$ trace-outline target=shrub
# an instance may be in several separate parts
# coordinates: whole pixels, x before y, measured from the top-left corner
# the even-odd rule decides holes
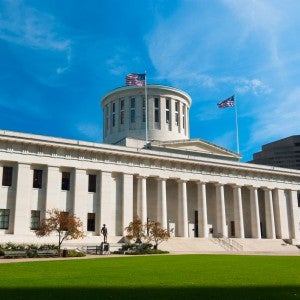
[[[68,257],[83,257],[87,255],[83,252],[77,249],[72,249],[68,250]]]

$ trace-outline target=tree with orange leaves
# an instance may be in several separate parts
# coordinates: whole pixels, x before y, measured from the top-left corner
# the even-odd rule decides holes
[[[58,210],[58,209],[47,210],[48,217],[42,220],[38,228],[35,232],[38,237],[48,236],[52,233],[57,233],[59,242],[58,243],[58,247],[59,257],[61,250],[61,245],[64,240],[73,239],[78,239],[84,237],[84,233],[82,229],[82,224],[81,220],[71,213]]]

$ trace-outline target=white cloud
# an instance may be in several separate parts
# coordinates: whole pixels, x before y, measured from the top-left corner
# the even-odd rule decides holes
[[[263,143],[267,140],[273,140],[295,134],[299,134],[300,122],[300,117],[299,119],[300,111],[299,103],[300,95],[300,88],[296,88],[289,93],[281,95],[282,101],[274,102],[272,104],[272,101],[268,103],[269,106],[264,107],[260,113],[257,122],[253,126],[251,138],[250,143]]]
[[[6,42],[11,43],[34,50],[55,52],[65,54],[65,64],[56,68],[57,75],[64,72],[69,68],[71,61],[71,42],[69,39],[62,37],[59,33],[61,29],[59,23],[52,15],[39,11],[34,8],[27,6],[21,1],[4,1],[2,4],[0,18],[0,38]]]
[[[259,79],[250,79],[240,78],[242,79],[237,79],[235,82],[236,88],[235,86],[235,91],[239,94],[244,94],[250,92],[251,92],[255,95],[265,94],[269,94],[271,91],[271,89]]]

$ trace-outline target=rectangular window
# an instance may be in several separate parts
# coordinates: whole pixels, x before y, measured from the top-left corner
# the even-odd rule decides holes
[[[62,177],[61,188],[62,190],[66,190],[69,191],[70,189],[70,172],[62,172]]]
[[[170,121],[170,99],[166,99],[166,123],[169,123]]]
[[[179,126],[179,103],[177,100],[175,103],[175,122],[176,126]]]
[[[89,174],[88,188],[88,192],[94,192],[95,194],[96,190],[96,180],[97,176],[95,175]]]
[[[3,169],[2,186],[12,186],[12,179],[13,171],[13,167],[10,167],[4,166]]]
[[[31,230],[35,230],[38,229],[40,222],[40,211],[36,210],[31,210],[31,221],[30,228]]]
[[[135,98],[131,98],[130,101],[130,119],[131,123],[135,123]]]
[[[124,113],[125,115],[124,110],[124,99],[121,99],[120,102],[120,124],[124,124]]]
[[[0,229],[8,229],[9,227],[9,220],[10,210],[8,209],[0,209]]]
[[[87,218],[87,231],[95,231],[95,213],[88,213]]]
[[[112,103],[112,127],[116,126],[115,125],[116,111],[115,103]]]
[[[298,207],[300,207],[300,193],[297,194],[298,202]]]
[[[64,231],[67,231],[68,230],[69,218],[69,212],[65,212],[64,211],[60,212],[61,215],[59,216],[63,217],[61,219],[62,221],[60,225],[61,225]]]
[[[109,107],[107,104],[105,107],[105,131],[108,132],[109,128]]]
[[[33,188],[36,188],[41,189],[42,187],[42,176],[43,172],[42,170],[34,169],[33,176]]]
[[[185,118],[186,120],[185,115],[185,106],[182,106],[182,127],[185,128]]]
[[[155,98],[154,101],[154,120],[155,122],[159,122],[160,117],[159,114],[160,101],[159,101],[160,99],[159,98]]]

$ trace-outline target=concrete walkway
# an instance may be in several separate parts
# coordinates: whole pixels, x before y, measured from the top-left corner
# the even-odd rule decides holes
[[[76,260],[89,259],[104,259],[120,257],[135,257],[138,255],[122,255],[118,254],[102,255],[91,255],[89,254],[84,257],[63,257],[33,258],[19,258],[5,259],[4,257],[0,257],[0,264],[7,263],[31,262],[52,261]],[[188,252],[182,251],[173,252],[168,254],[161,254],[162,255],[220,255],[245,255],[280,256],[300,256],[300,252],[283,252],[285,251],[280,252],[276,251],[276,252],[269,251],[261,252],[253,251],[231,252],[222,252],[224,253],[216,252],[194,252],[190,251]],[[152,254],[147,256],[153,256]],[[141,255],[144,256],[146,255]]]

